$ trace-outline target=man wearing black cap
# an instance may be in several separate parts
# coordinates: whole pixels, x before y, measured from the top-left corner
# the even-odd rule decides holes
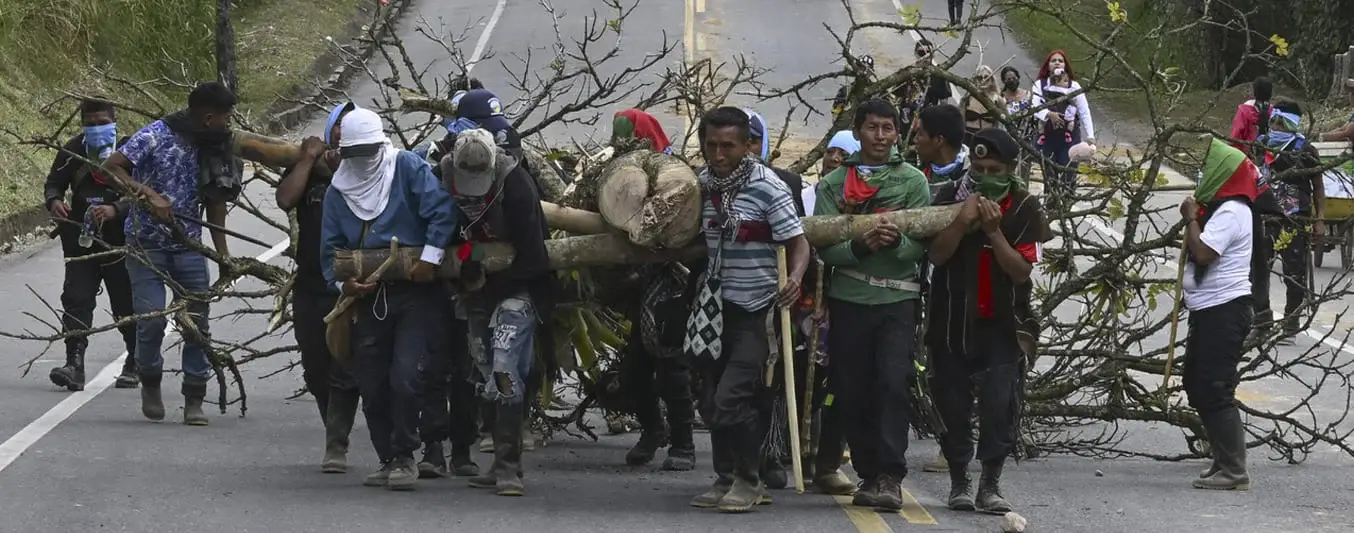
[[[471,129],[483,129],[492,135],[495,144],[509,153],[519,162],[523,161],[521,141],[517,132],[503,114],[501,102],[494,92],[481,88],[458,93],[452,99],[452,103],[456,110],[455,116],[446,120],[445,126],[450,134],[457,135]]]
[[[1039,333],[1030,306],[1032,264],[1038,261],[1040,244],[1052,236],[1039,203],[1026,192],[1016,175],[1019,147],[1006,131],[990,128],[979,131],[972,140],[969,174],[935,189],[935,205],[963,203],[956,220],[933,239],[927,251],[933,267],[928,304],[928,326],[925,339],[931,355],[935,403],[947,430],[939,441],[949,465],[952,485],[948,505],[953,510],[974,510],[998,514],[1012,510],[998,488],[1004,460],[1015,448],[1019,390],[1025,360],[1031,356]],[[979,432],[977,457],[983,464],[976,500],[971,494],[967,466],[975,454],[970,414],[974,402],[975,380],[982,382],[977,384]]]
[[[495,489],[500,496],[520,496],[524,494],[522,479],[523,424],[534,360],[534,346],[538,340],[546,343],[544,353],[554,353],[548,344],[552,337],[546,326],[553,303],[553,282],[545,242],[548,230],[537,191],[530,177],[511,154],[496,145],[494,135],[483,128],[459,131],[453,153],[441,161],[443,180],[463,221],[456,252],[461,264],[458,304],[468,319],[471,356],[479,374],[481,398],[495,406],[493,428],[494,458],[490,471],[469,480],[471,487]],[[486,275],[481,264],[482,245],[497,241],[510,242],[516,254],[507,269]],[[553,377],[556,369],[547,367],[544,374]]]

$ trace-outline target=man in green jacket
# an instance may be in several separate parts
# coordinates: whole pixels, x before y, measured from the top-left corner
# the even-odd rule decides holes
[[[856,505],[894,511],[902,509],[901,483],[907,472],[905,455],[908,445],[908,381],[914,369],[913,356],[920,295],[918,267],[927,245],[904,236],[896,225],[882,221],[862,237],[818,249],[823,263],[834,268],[828,284],[827,304],[832,323],[828,336],[829,384],[837,416],[842,416],[853,464],[863,483],[852,501]],[[814,215],[869,214],[929,206],[930,190],[923,172],[905,162],[895,148],[897,109],[882,100],[868,100],[857,109],[853,128],[861,149],[819,183]]]

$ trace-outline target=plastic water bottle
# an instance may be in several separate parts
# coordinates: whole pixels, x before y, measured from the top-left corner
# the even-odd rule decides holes
[[[96,234],[98,225],[94,222],[93,217],[94,209],[100,204],[100,199],[89,199],[89,204],[84,216],[84,222],[81,233],[78,239],[78,245],[83,248],[90,248],[93,244],[93,236]]]

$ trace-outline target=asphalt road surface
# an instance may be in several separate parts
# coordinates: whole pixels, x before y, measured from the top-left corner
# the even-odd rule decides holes
[[[905,483],[910,505],[900,514],[879,514],[846,506],[827,496],[780,491],[774,504],[745,517],[695,511],[685,503],[711,481],[708,439],[698,434],[699,469],[685,474],[623,466],[623,455],[636,436],[602,437],[599,443],[563,437],[526,456],[528,496],[502,499],[470,488],[457,479],[423,483],[411,494],[360,487],[360,478],[376,463],[360,416],[347,475],[319,474],[324,434],[310,398],[288,400],[301,385],[295,354],[280,355],[245,366],[250,408],[244,418],[235,404],[223,415],[210,408],[211,427],[182,427],[176,376],[165,379],[166,400],[173,409],[163,424],[142,419],[137,392],[107,387],[121,363],[120,339],[104,332],[90,345],[88,390],[74,394],[54,389],[45,374],[61,361],[61,346],[53,347],[24,378],[19,366],[40,353],[44,343],[9,341],[7,372],[0,373],[0,531],[486,531],[900,531],[997,531],[998,518],[949,511],[941,504],[948,487],[947,475],[920,472],[919,465],[937,452],[932,441],[916,441],[908,456],[916,467]],[[1340,510],[1348,500],[1349,458],[1321,447],[1301,465],[1285,465],[1253,452],[1250,460],[1255,486],[1249,493],[1206,493],[1187,487],[1203,461],[1172,463],[1136,459],[1102,460],[1055,456],[1009,465],[1005,479],[1006,495],[1037,531],[1338,531],[1352,527]],[[626,23],[620,63],[634,62],[667,38],[690,44],[690,55],[680,45],[668,62],[744,53],[772,71],[767,84],[784,86],[812,73],[833,70],[835,44],[822,23],[841,28],[847,19],[836,0],[645,2]],[[530,51],[533,65],[550,52],[552,23],[539,3],[520,0],[423,0],[403,21],[400,32],[417,64],[435,71],[449,67],[446,51],[415,33],[420,19],[464,37],[460,48],[477,65],[472,73],[510,102],[512,74]],[[59,306],[61,259],[59,247],[48,244],[0,258],[0,296],[11,304],[0,311],[4,331],[47,333],[26,311],[53,322],[35,294]],[[1128,427],[1132,446],[1155,453],[1181,453],[1185,447],[1177,430],[1144,424]],[[265,317],[253,313],[215,320],[211,328],[216,339],[241,341],[265,329]],[[1280,410],[1296,389],[1281,380],[1269,380],[1243,387],[1247,403]],[[984,57],[1010,59],[1029,74],[1034,68],[1029,55],[994,31],[984,34]],[[881,57],[910,58],[911,35],[876,35],[859,46]],[[554,0],[563,35],[577,34],[595,2]],[[230,227],[268,242],[285,242],[283,233],[241,212],[231,216]],[[858,20],[897,20],[897,8],[891,0],[852,0]],[[1075,222],[1077,233],[1108,238],[1123,230],[1117,221],[1087,219]],[[233,239],[231,252],[285,263],[280,245],[269,250]],[[227,300],[213,307],[214,317],[272,306],[268,300]],[[348,93],[365,106],[379,93],[374,83],[359,79]],[[589,127],[576,125],[546,132],[551,139],[589,134]],[[825,120],[795,125],[794,135],[821,135]],[[272,190],[254,186],[246,194],[259,205],[271,205]],[[922,2],[925,17],[944,18],[943,1]],[[756,104],[767,117],[784,116],[787,104]],[[1338,410],[1342,404],[1333,396],[1318,399],[1318,413]],[[684,123],[673,114],[659,116],[673,137]],[[290,344],[290,331],[284,330],[256,347]],[[1339,326],[1324,312],[1312,329],[1315,334]],[[1317,342],[1305,336],[1283,353],[1298,353]],[[807,95],[826,104],[836,86]],[[176,345],[167,349],[167,369],[178,366]],[[1152,202],[1169,207],[1180,199],[1164,194]],[[1079,315],[1072,306],[1057,310],[1068,321]],[[1351,352],[1321,345],[1347,362]],[[1163,338],[1145,341],[1145,349],[1166,344]],[[1169,274],[1174,258],[1165,258],[1162,276]],[[603,112],[603,123],[626,102]],[[303,133],[317,134],[321,124],[313,122]],[[259,284],[246,281],[238,289],[257,289]],[[488,467],[489,455],[478,454],[480,465]]]

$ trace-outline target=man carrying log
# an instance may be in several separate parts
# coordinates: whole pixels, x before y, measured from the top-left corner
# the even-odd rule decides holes
[[[322,138],[308,137],[302,143],[302,157],[286,173],[275,194],[276,204],[285,211],[297,211],[298,241],[296,245],[296,279],[292,288],[293,330],[300,351],[304,384],[316,401],[325,429],[325,449],[320,470],[326,473],[343,473],[347,471],[346,455],[359,401],[359,393],[356,383],[340,362],[331,353],[326,342],[326,325],[323,318],[337,305],[339,288],[326,283],[321,266],[321,239],[324,201],[331,184],[329,170],[340,167],[338,143],[341,134],[339,126],[341,119],[357,107],[351,101],[336,105],[329,115]]]
[[[934,268],[930,286],[926,340],[932,361],[934,402],[947,430],[940,438],[942,450],[949,463],[951,485],[948,506],[956,510],[975,510],[967,468],[975,453],[971,421],[976,381],[979,426],[977,456],[983,467],[977,494],[976,509],[1000,515],[1012,509],[1000,492],[999,482],[1005,458],[1015,450],[1019,392],[1024,362],[1030,356],[1037,333],[1030,304],[1032,266],[1039,258],[1039,244],[1052,238],[1040,204],[1026,192],[1017,176],[1019,145],[1003,130],[988,128],[975,133],[971,148],[971,171],[959,180],[943,184],[936,194],[935,204],[964,203],[954,222],[934,237],[927,252]],[[980,223],[981,232],[973,232],[975,222]]]
[[[917,275],[926,244],[901,235],[897,226],[882,220],[874,228],[858,239],[818,248],[824,264],[834,267],[828,286],[828,310],[833,322],[828,337],[831,358],[829,385],[834,394],[834,408],[843,419],[854,466],[862,480],[852,504],[892,511],[902,509],[901,483],[907,472],[909,380],[914,370],[913,357],[920,291]],[[857,108],[854,120],[854,133],[861,143],[860,151],[820,182],[814,215],[869,214],[928,206],[931,201],[925,175],[904,161],[896,148],[898,111],[884,100],[870,100]],[[818,470],[830,474],[837,472],[833,464],[822,464]]]
[[[479,374],[481,399],[494,405],[493,439],[494,463],[488,472],[468,480],[471,487],[495,489],[500,496],[520,496],[524,494],[521,460],[529,381],[532,372],[537,336],[546,341],[552,337],[545,327],[553,306],[553,280],[545,244],[548,229],[534,182],[516,158],[496,144],[494,133],[477,128],[459,132],[452,156],[442,160],[442,175],[463,223],[456,252],[462,263],[458,304],[462,306],[469,325],[470,353]],[[515,253],[509,268],[486,275],[481,261],[482,245],[498,241],[511,243]]]
[[[418,429],[421,376],[435,346],[433,335],[444,326],[436,322],[436,309],[447,296],[434,282],[435,270],[457,225],[449,197],[424,161],[414,153],[397,149],[383,132],[381,118],[373,111],[360,108],[352,110],[340,121],[339,150],[341,161],[323,201],[321,264],[326,283],[357,302],[349,309],[357,317],[340,316],[335,320],[353,320],[349,369],[357,380],[370,435],[381,464],[379,470],[365,477],[363,484],[399,490],[412,490],[419,475],[412,456],[419,447]],[[423,248],[408,273],[409,282],[388,281],[365,283],[359,279],[336,280],[332,260],[337,249],[387,249],[394,238],[399,244]]]
[[[166,307],[166,286],[176,286],[187,292],[206,293],[211,285],[206,256],[189,247],[183,240],[198,241],[201,237],[201,225],[194,221],[205,208],[207,221],[219,228],[225,225],[227,205],[239,191],[242,162],[230,154],[230,120],[237,99],[230,89],[217,81],[198,85],[188,96],[188,108],[171,114],[144,127],[108,157],[104,165],[126,189],[146,198],[150,207],[148,211],[134,205],[124,223],[125,238],[135,260],[127,261],[135,314],[155,314]],[[199,296],[188,303],[187,310],[200,337],[185,338],[182,352],[184,424],[204,427],[209,422],[202,408],[212,368],[208,355],[209,303]],[[135,351],[142,388],[142,415],[157,422],[166,416],[160,390],[163,360],[161,350],[167,323],[167,317],[142,318],[137,324],[137,347]],[[217,254],[229,256],[226,233],[213,227],[212,240]]]
[[[54,235],[60,237],[65,264],[65,277],[61,296],[63,334],[91,329],[100,282],[106,290],[113,315],[117,321],[132,314],[132,295],[125,259],[122,255],[76,261],[72,259],[99,253],[124,244],[123,224],[129,205],[101,170],[95,169],[71,155],[78,154],[91,161],[100,162],[110,155],[115,148],[125,144],[128,138],[117,139],[116,110],[111,103],[87,99],[80,105],[83,133],[72,138],[54,160],[45,184],[46,208],[58,222]],[[64,365],[51,370],[49,377],[53,383],[72,391],[83,390],[85,383],[85,354],[88,344],[88,335],[71,335],[65,339],[66,360]],[[127,352],[122,371],[116,381],[116,388],[136,388],[139,382],[136,372],[136,324],[129,323],[119,327]],[[65,193],[69,188],[72,203],[66,204]],[[95,235],[102,243],[92,242]]]
[[[751,152],[751,120],[745,112],[733,107],[721,107],[704,113],[697,131],[707,166],[700,170],[699,179],[703,195],[701,217],[708,254],[708,267],[700,282],[684,344],[705,377],[701,415],[710,428],[717,479],[711,489],[691,500],[691,506],[743,513],[770,499],[760,478],[762,433],[758,406],[767,404],[764,377],[771,348],[773,307],[791,305],[799,298],[801,280],[807,266],[810,253],[790,190]],[[777,245],[787,245],[788,271],[786,286],[777,293]]]

